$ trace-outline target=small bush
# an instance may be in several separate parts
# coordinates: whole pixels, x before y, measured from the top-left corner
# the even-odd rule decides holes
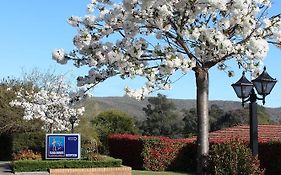
[[[92,120],[92,123],[98,134],[101,142],[100,151],[103,154],[109,154],[108,141],[107,139],[110,134],[117,133],[136,133],[136,128],[134,124],[134,119],[126,113],[120,111],[114,110],[110,110],[101,113]]]
[[[258,175],[263,174],[263,173],[259,167],[260,166],[259,161],[257,157],[253,157],[249,148],[247,148],[243,142],[237,140],[235,141],[231,141],[227,143],[224,143],[212,145],[210,152],[210,174],[217,175],[227,174],[238,175],[247,175],[251,174],[254,175]]]
[[[91,154],[97,154],[99,145],[101,144],[97,133],[95,128],[93,128],[91,123],[84,118],[80,120],[79,126],[75,128],[77,133],[80,133],[81,135],[81,158],[84,159],[88,159],[88,155]]]
[[[31,151],[33,150],[28,149],[24,149],[18,152],[19,153],[14,153],[12,154],[13,160],[42,160],[42,158],[41,153],[35,152]]]
[[[104,159],[102,160],[97,161],[79,160],[45,160],[41,161],[37,160],[27,160],[13,161],[11,165],[12,171],[15,172],[24,172],[43,171],[48,171],[49,169],[62,168],[87,168],[108,167],[120,167],[122,164],[122,160],[118,159],[115,159],[111,157],[104,157]]]

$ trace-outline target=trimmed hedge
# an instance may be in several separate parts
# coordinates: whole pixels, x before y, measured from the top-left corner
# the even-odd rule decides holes
[[[160,170],[187,171],[196,171],[196,150],[197,146],[195,142],[190,139],[172,139],[165,137],[151,137],[135,135],[125,134],[114,134],[109,136],[108,140],[109,146],[110,155],[113,157],[122,159],[124,165],[130,166],[134,169],[144,169],[157,171]],[[274,174],[281,174],[281,142],[263,142],[259,144],[259,153],[260,167],[265,170],[265,174],[271,175]],[[220,139],[210,141],[210,146],[214,144],[224,143],[224,140]],[[249,144],[245,142],[246,145]]]
[[[114,135],[110,135],[108,141],[110,156],[123,159],[122,160],[123,164],[131,167],[135,169],[143,169],[143,165],[144,163],[141,154],[142,154],[143,146],[142,142],[138,139],[141,137],[137,135],[125,134],[112,134]]]
[[[11,167],[13,172],[24,172],[43,171],[48,171],[49,169],[62,168],[87,168],[108,167],[121,167],[123,161],[119,159],[115,159],[111,157],[106,157],[104,158],[106,159],[97,161],[79,160],[45,160],[41,161],[35,160],[30,160],[14,161],[11,163]]]
[[[130,166],[134,169],[143,169],[156,171],[173,170],[194,170],[196,165],[193,160],[196,158],[196,145],[189,139],[172,139],[165,137],[153,137],[125,134],[114,134],[109,136],[108,142],[109,146],[110,156],[122,159],[124,165]]]

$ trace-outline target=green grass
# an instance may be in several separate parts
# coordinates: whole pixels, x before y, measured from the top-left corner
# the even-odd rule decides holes
[[[165,171],[165,172],[145,171],[132,170],[132,175],[193,175],[191,174],[185,173],[173,172],[169,172]]]

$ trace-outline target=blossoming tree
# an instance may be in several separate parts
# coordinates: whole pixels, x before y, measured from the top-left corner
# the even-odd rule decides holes
[[[24,114],[23,118],[27,120],[35,119],[39,119],[43,121],[45,125],[44,124],[43,128],[46,132],[61,131],[70,130],[69,119],[72,115],[73,116],[77,117],[82,115],[84,111],[84,107],[76,108],[73,105],[73,101],[68,91],[68,86],[64,83],[62,79],[53,83],[46,83],[45,87],[38,90],[37,88],[33,88],[33,90],[29,92],[22,90],[17,92],[17,98],[10,103],[11,106],[16,106],[24,108]],[[78,119],[77,123],[80,121]]]
[[[147,80],[143,87],[136,89],[126,88],[125,92],[130,96],[141,99],[156,90],[169,89],[180,72],[184,75],[191,70],[195,72],[197,89],[197,112],[199,125],[198,144],[198,174],[202,174],[204,158],[208,155],[209,146],[208,141],[208,75],[209,69],[217,65],[219,69],[226,70],[232,75],[233,71],[228,68],[225,61],[232,59],[237,61],[238,65],[247,70],[257,68],[266,56],[269,49],[269,43],[281,47],[281,27],[280,14],[272,17],[267,17],[267,11],[271,5],[270,0],[124,0],[115,5],[113,0],[91,0],[87,7],[88,14],[83,17],[71,16],[68,21],[71,26],[77,28],[78,34],[72,39],[76,49],[66,54],[63,49],[55,49],[52,56],[58,63],[65,64],[70,60],[74,60],[74,65],[78,67],[86,65],[90,67],[88,74],[77,78],[79,86],[86,86],[90,88],[112,76],[118,75],[122,78],[129,78],[142,77]]]

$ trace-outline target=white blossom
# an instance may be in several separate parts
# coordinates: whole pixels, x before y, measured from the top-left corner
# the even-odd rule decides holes
[[[47,133],[51,129],[55,131],[62,131],[70,129],[69,120],[70,116],[74,116],[78,118],[77,123],[79,123],[79,116],[82,116],[84,111],[84,107],[75,108],[73,105],[72,98],[70,98],[68,90],[68,86],[62,82],[62,79],[61,82],[55,84],[50,82],[47,87],[42,88],[35,92],[35,91],[29,93],[21,91],[17,91],[17,98],[9,103],[12,106],[16,106],[24,108],[24,114],[23,119],[27,120],[38,119],[42,120],[44,123],[44,129]]]
[[[85,66],[90,68],[87,75],[77,77],[77,86],[93,86],[113,76],[118,75],[122,78],[129,78],[142,77],[147,80],[139,89],[126,88],[125,91],[128,95],[141,100],[152,91],[170,89],[172,83],[176,80],[175,73],[180,71],[184,75],[194,68],[211,67],[217,65],[219,69],[227,72],[229,76],[235,75],[232,70],[228,71],[228,66],[225,65],[226,61],[234,58],[246,70],[255,69],[261,65],[269,50],[269,43],[274,43],[277,47],[281,47],[281,23],[280,14],[273,17],[266,17],[266,10],[272,6],[270,0],[198,0],[194,1],[174,0],[125,0],[117,4],[109,0],[92,0],[87,7],[88,14],[82,18],[73,16],[68,20],[71,25],[78,28],[78,34],[74,36],[73,42],[75,47],[74,51],[67,55],[69,60],[73,60],[77,67]],[[63,52],[54,53],[57,63],[67,63]]]
[[[68,20],[68,22],[71,26],[76,27],[78,27],[80,22],[81,22],[81,18],[77,16],[71,16]]]
[[[65,56],[64,50],[62,49],[54,49],[52,53],[52,58],[58,62],[58,63],[62,64],[66,64],[67,62],[67,58]]]

